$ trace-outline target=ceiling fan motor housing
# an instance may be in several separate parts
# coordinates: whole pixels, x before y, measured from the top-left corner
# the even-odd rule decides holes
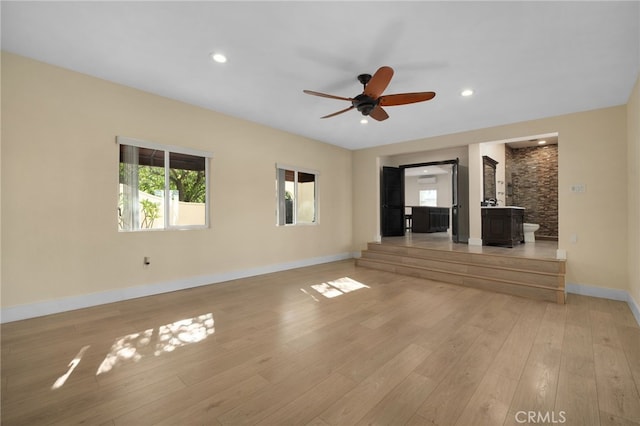
[[[379,100],[378,99],[374,99],[364,94],[357,95],[352,101],[352,105],[365,116],[368,116],[371,112],[378,104]]]

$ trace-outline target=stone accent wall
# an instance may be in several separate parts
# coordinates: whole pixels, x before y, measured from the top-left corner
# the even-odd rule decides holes
[[[536,237],[554,239],[558,238],[558,155],[557,144],[544,146],[514,149],[505,146],[505,169],[507,193],[506,198],[507,204],[525,208],[524,221],[530,223],[536,223],[540,225],[540,229],[536,233]]]

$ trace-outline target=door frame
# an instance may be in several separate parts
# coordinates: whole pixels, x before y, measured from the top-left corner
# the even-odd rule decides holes
[[[461,200],[459,196],[466,191],[460,191],[459,185],[460,181],[454,182],[453,179],[460,179],[460,162],[458,157],[457,159],[416,163],[400,165],[399,168],[404,171],[403,169],[433,166],[452,165],[452,198],[451,231],[452,241],[456,243],[467,243],[467,239],[462,231],[468,228],[468,224],[461,227],[458,221],[465,218],[467,216],[459,214],[459,209],[469,200]]]

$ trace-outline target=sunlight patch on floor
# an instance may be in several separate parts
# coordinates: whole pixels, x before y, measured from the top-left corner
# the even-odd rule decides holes
[[[53,390],[57,389],[63,386],[72,373],[80,362],[85,352],[89,349],[90,345],[82,347],[78,353],[72,360],[68,365],[68,369],[66,373],[59,377],[54,383],[51,388]]]
[[[368,286],[348,277],[344,277],[333,281],[328,281],[328,282],[311,286],[313,289],[322,295],[327,298],[334,298],[350,292],[364,288],[371,288]]]
[[[158,356],[165,352],[170,352],[179,347],[199,342],[205,339],[210,335],[214,333],[214,321],[211,313],[194,318],[186,319],[159,327],[159,341],[156,345],[155,355]]]
[[[176,348],[202,341],[215,332],[213,315],[210,313],[182,320],[158,327],[157,333],[153,328],[117,338],[112,345],[111,349],[97,370],[96,376],[110,371],[118,365],[129,362],[137,362],[146,356],[159,356],[165,353],[174,351]]]

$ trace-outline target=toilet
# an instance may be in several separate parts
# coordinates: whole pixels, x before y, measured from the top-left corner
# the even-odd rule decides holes
[[[535,242],[535,238],[534,234],[539,228],[539,224],[525,223],[523,223],[524,241],[526,242]]]

